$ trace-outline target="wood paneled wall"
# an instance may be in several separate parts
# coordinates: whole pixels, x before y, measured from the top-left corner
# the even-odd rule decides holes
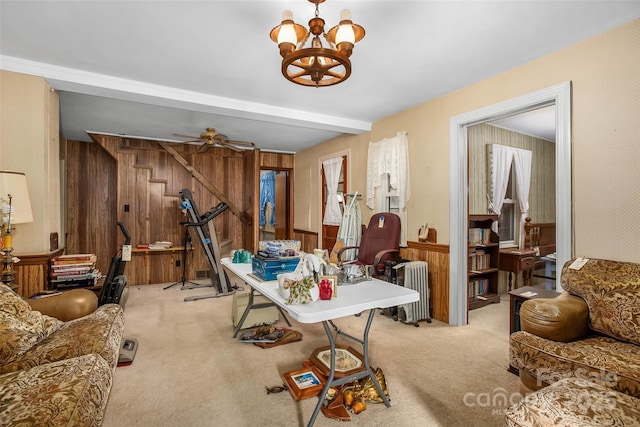
[[[297,229],[294,229],[294,235],[293,240],[301,240],[301,250],[307,253],[313,253],[313,249],[319,248],[318,243],[318,233],[316,232],[309,231]]]
[[[64,251],[61,249],[49,253],[43,254],[15,255],[21,260],[13,266],[15,272],[14,283],[18,284],[18,288],[16,292],[23,297],[28,298],[37,293],[48,288],[48,283],[50,264],[50,260],[59,255]]]
[[[257,243],[259,239],[259,202],[260,200],[259,185],[251,185],[251,183],[259,182],[260,176],[259,172],[260,168],[260,156],[254,151],[245,155],[243,164],[244,172],[242,180],[245,190],[243,194],[242,206],[247,215],[254,219],[251,225],[244,228],[243,241],[245,245],[241,247],[255,253],[257,249]]]
[[[430,296],[430,302],[431,314],[433,318],[449,324],[449,245],[409,241],[406,248],[401,248],[400,255],[402,258],[419,261],[426,261],[428,265],[428,269]]]
[[[115,213],[118,177],[116,160],[97,144],[69,141],[66,145],[65,155],[66,163],[66,195],[65,199],[66,213],[66,221],[65,246],[68,253],[95,253],[97,257],[97,268],[106,275],[111,258],[116,252],[116,240],[117,232],[116,225],[117,217]]]
[[[293,170],[294,166],[294,155],[290,154],[275,153],[269,152],[260,152],[260,165],[261,169],[269,169],[282,170],[289,169]]]
[[[98,254],[98,267],[105,275],[112,256],[116,254],[124,240],[115,222],[122,221],[131,234],[133,246],[162,240],[172,242],[174,246],[183,246],[186,228],[180,224],[188,219],[179,206],[181,188],[191,189],[198,212],[202,214],[218,204],[219,200],[178,161],[154,141],[123,138],[116,136],[92,134],[95,143],[66,141],[67,187],[67,253],[89,252]],[[271,167],[293,167],[293,155],[274,153],[262,153],[258,150],[239,153],[223,148],[213,147],[203,153],[197,153],[197,145],[177,144],[172,147],[217,190],[251,219],[254,212],[246,209],[248,204],[257,203],[253,194],[258,194],[259,177],[251,172],[261,167],[258,160]],[[176,253],[167,253],[163,255],[135,256],[125,273],[132,269],[148,269],[152,262],[154,274],[128,274],[131,284],[139,284],[175,281],[179,268],[176,264]],[[257,221],[248,224],[228,210],[213,220],[219,242],[230,249],[245,248],[245,231],[252,228]],[[208,265],[198,243],[195,230],[190,230],[194,248],[188,264],[187,279],[194,280],[196,270],[208,270]],[[251,165],[251,171],[245,175],[246,165]]]
[[[130,266],[125,269],[125,274],[130,285],[176,282],[181,281],[182,265],[182,247],[178,247],[167,250],[150,250],[146,249],[140,250],[133,249]],[[189,274],[191,263],[195,252],[193,249],[187,252],[187,265],[189,269],[186,274]]]

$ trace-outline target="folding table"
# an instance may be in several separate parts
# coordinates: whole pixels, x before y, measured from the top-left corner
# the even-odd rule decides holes
[[[352,382],[357,379],[370,377],[386,406],[390,408],[390,403],[380,386],[374,373],[371,369],[368,356],[368,338],[371,325],[375,314],[375,310],[411,303],[419,300],[419,293],[414,290],[375,279],[352,284],[339,286],[337,297],[330,300],[320,300],[307,304],[296,304],[288,305],[280,293],[277,281],[262,281],[252,274],[252,268],[250,264],[235,264],[225,257],[222,261],[223,266],[235,274],[254,290],[260,293],[286,312],[294,319],[302,323],[316,323],[321,322],[329,341],[331,358],[330,372],[324,388],[319,396],[318,401],[308,425],[313,426],[317,417],[329,388]],[[335,331],[336,335],[341,335],[362,345],[365,370],[339,379],[335,379],[335,352],[336,344],[331,329]],[[340,318],[359,314],[369,309],[369,314],[361,339],[343,332],[335,325],[334,320]],[[247,310],[252,306],[248,305]]]

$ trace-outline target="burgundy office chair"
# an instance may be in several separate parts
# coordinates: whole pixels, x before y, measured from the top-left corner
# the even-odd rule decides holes
[[[362,235],[360,245],[344,247],[338,252],[339,265],[343,265],[341,258],[344,251],[350,249],[357,249],[358,255],[355,261],[345,261],[344,264],[373,265],[373,276],[383,276],[385,269],[385,262],[392,260],[397,260],[399,257],[399,244],[401,229],[401,224],[399,216],[390,212],[376,213],[371,217],[368,226],[364,231]]]

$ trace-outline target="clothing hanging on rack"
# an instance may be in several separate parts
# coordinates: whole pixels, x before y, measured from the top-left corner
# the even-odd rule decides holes
[[[337,239],[344,241],[344,246],[360,246],[362,223],[362,219],[359,201],[361,195],[357,192],[354,194],[346,194],[347,200],[344,211],[343,218],[338,230]],[[345,250],[342,256],[342,261],[349,261],[357,259],[357,252],[355,249]]]

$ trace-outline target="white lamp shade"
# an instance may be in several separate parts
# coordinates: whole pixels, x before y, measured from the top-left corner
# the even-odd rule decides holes
[[[344,42],[348,42],[355,45],[355,33],[352,26],[347,24],[348,25],[339,25],[336,35],[336,39],[335,43],[338,44]]]
[[[33,218],[25,173],[10,171],[0,171],[0,205],[3,209],[9,205],[9,193],[11,196],[11,205],[12,209],[11,220],[11,224],[29,223],[33,222]]]
[[[297,38],[295,30],[293,24],[285,24],[281,25],[277,40],[278,46],[282,43],[290,43],[296,46],[297,42]]]

